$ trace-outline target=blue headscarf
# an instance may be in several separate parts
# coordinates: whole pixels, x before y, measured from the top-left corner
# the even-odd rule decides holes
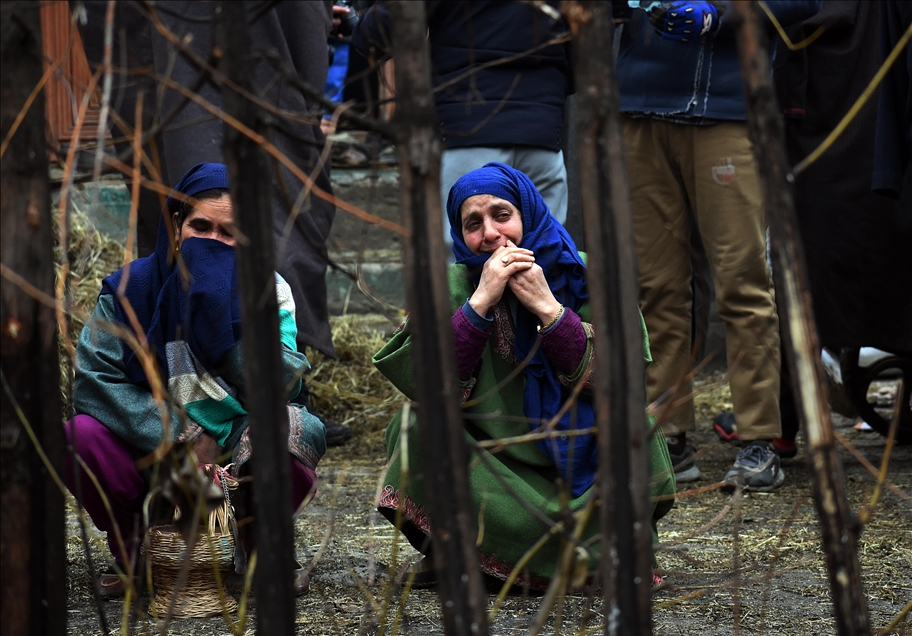
[[[494,195],[515,205],[521,213],[523,234],[518,246],[532,251],[555,298],[566,307],[576,311],[589,299],[586,284],[586,268],[571,237],[555,219],[533,183],[525,174],[505,164],[492,162],[461,177],[450,190],[447,202],[447,210],[456,261],[468,268],[474,283],[478,284],[483,266],[490,254],[475,255],[469,250],[462,236],[460,217],[461,204],[469,197],[482,194]],[[523,372],[525,380],[524,412],[533,431],[557,414],[570,392],[559,381],[543,351],[539,348]],[[538,441],[540,449],[554,459],[561,473],[570,483],[573,496],[579,496],[593,484],[597,467],[597,445],[593,434],[568,438],[555,438]],[[517,310],[516,322],[515,353],[523,361],[536,344],[538,318],[520,304]],[[555,431],[591,428],[595,420],[591,402],[578,400],[575,407],[568,410],[557,423]]]
[[[238,279],[233,247],[212,239],[192,238],[184,240],[180,249],[180,259],[185,268],[177,267],[174,248],[163,218],[160,224],[155,253],[130,263],[125,297],[134,312],[152,350],[156,356],[163,379],[167,382],[168,372],[165,344],[178,339],[187,341],[193,353],[209,371],[240,340],[241,322]],[[227,168],[224,164],[200,163],[191,168],[183,177],[167,200],[168,211],[173,215],[186,198],[214,188],[228,188]],[[103,280],[101,295],[113,294],[115,302],[115,318],[120,324],[134,330],[116,293],[125,273],[122,269]],[[123,342],[123,358],[129,380],[134,383],[147,386],[148,382],[139,358],[128,344]]]

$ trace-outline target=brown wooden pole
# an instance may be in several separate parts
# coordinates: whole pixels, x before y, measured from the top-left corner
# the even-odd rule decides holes
[[[649,493],[648,431],[646,426],[643,339],[637,301],[638,289],[632,221],[623,151],[618,90],[612,52],[614,25],[607,2],[573,2],[564,8],[576,32],[573,61],[577,94],[577,133],[580,173],[579,178],[584,228],[588,250],[588,288],[596,341],[600,352],[595,358],[593,391],[599,440],[599,487],[602,540],[601,574],[603,578],[605,634],[635,635],[651,633],[651,535]]]
[[[404,254],[407,303],[413,337],[413,361],[419,405],[418,414],[420,441],[425,460],[429,511],[433,521],[432,550],[439,577],[439,588],[446,635],[483,635],[488,633],[483,585],[475,543],[477,532],[472,512],[467,470],[468,453],[459,404],[449,297],[445,268],[446,261],[440,194],[440,163],[441,147],[430,84],[430,66],[424,3],[399,0],[390,3],[396,88],[396,109],[393,121],[400,167],[400,198],[404,226],[410,231]]]
[[[818,513],[838,632],[845,636],[871,633],[857,552],[860,524],[848,505],[841,465],[837,456],[832,426],[824,389],[825,385],[804,260],[798,233],[785,147],[783,126],[776,102],[769,61],[768,43],[759,23],[759,7],[753,2],[739,0],[732,3],[728,18],[737,32],[737,42],[746,101],[749,128],[764,190],[765,205],[772,238],[773,270],[777,296],[786,325],[782,330],[786,344],[786,356],[797,397],[802,426],[807,443],[808,465],[816,508]]]
[[[62,492],[50,476],[16,409],[33,431],[53,469],[61,476],[65,445],[62,417],[55,309],[36,298],[4,276],[0,285],[0,368],[3,382],[0,391],[0,559],[3,565],[0,580],[0,634],[64,634],[66,625],[65,552],[64,542],[64,504]],[[18,275],[39,292],[53,298],[55,286],[52,218],[50,213],[44,95],[42,91],[28,109],[0,162],[0,241],[4,271]],[[0,65],[0,138],[5,139],[44,72],[38,2],[6,2],[0,4]]]
[[[257,633],[270,636],[294,634],[294,605],[292,563],[294,559],[289,456],[287,448],[288,422],[276,292],[271,201],[272,177],[268,154],[254,141],[226,124],[223,150],[228,167],[235,222],[245,240],[236,246],[243,326],[244,375],[247,388],[246,399],[253,452],[251,457],[255,508],[257,617]],[[254,63],[247,11],[244,2],[222,1],[214,3],[215,41],[222,56],[218,69],[247,91],[254,92],[253,79]],[[222,106],[225,112],[256,132],[266,135],[268,131],[259,107],[230,88],[222,87]]]

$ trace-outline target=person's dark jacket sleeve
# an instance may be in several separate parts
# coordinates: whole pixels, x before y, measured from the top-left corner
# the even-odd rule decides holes
[[[391,51],[391,34],[389,8],[382,2],[371,7],[361,18],[352,35],[352,45],[360,53],[365,56],[369,56],[373,53],[376,57],[381,59],[387,57]]]

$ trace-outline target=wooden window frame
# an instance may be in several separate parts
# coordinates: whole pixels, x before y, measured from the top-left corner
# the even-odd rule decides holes
[[[98,137],[99,103],[97,94],[92,95],[78,139],[73,139],[79,107],[85,95],[92,76],[85,53],[82,40],[66,0],[41,0],[41,23],[43,48],[46,70],[63,59],[45,86],[47,131],[49,144],[53,152],[60,152],[64,146],[77,142],[82,144],[96,142]],[[110,133],[106,131],[106,137],[110,137]]]

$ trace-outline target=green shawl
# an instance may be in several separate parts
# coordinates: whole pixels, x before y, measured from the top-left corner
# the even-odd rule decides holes
[[[523,381],[521,373],[507,382],[507,378],[515,369],[515,360],[509,360],[512,349],[510,320],[502,320],[494,327],[475,377],[461,385],[463,390],[466,439],[470,446],[469,478],[475,516],[479,527],[479,550],[483,572],[505,580],[517,564],[529,556],[516,582],[542,590],[553,575],[564,540],[557,531],[532,555],[526,553],[563,518],[562,501],[570,513],[582,514],[592,496],[591,488],[575,499],[560,493],[556,485],[558,473],[551,459],[533,442],[507,445],[497,450],[477,448],[476,442],[514,437],[529,433],[529,425],[523,414]],[[424,471],[416,422],[413,416],[408,427],[408,458],[403,462],[401,413],[396,415],[385,431],[389,461],[378,509],[392,521],[398,508],[403,516],[402,532],[416,548],[421,549],[432,526],[425,507]],[[410,331],[408,321],[374,357],[374,365],[411,400],[416,399],[412,374]],[[675,484],[665,441],[660,434],[650,438],[651,483],[653,539],[657,541],[655,522],[672,507]],[[448,270],[452,311],[456,311],[474,291],[464,266],[454,265]],[[597,514],[593,512],[579,533],[584,543],[598,532]],[[590,328],[589,344],[578,372],[564,380],[575,383],[588,367],[593,351]],[[586,544],[590,568],[595,566],[600,550],[599,544]],[[589,321],[589,308],[585,304],[578,313],[585,324]],[[651,360],[644,325],[644,349],[647,362]]]

